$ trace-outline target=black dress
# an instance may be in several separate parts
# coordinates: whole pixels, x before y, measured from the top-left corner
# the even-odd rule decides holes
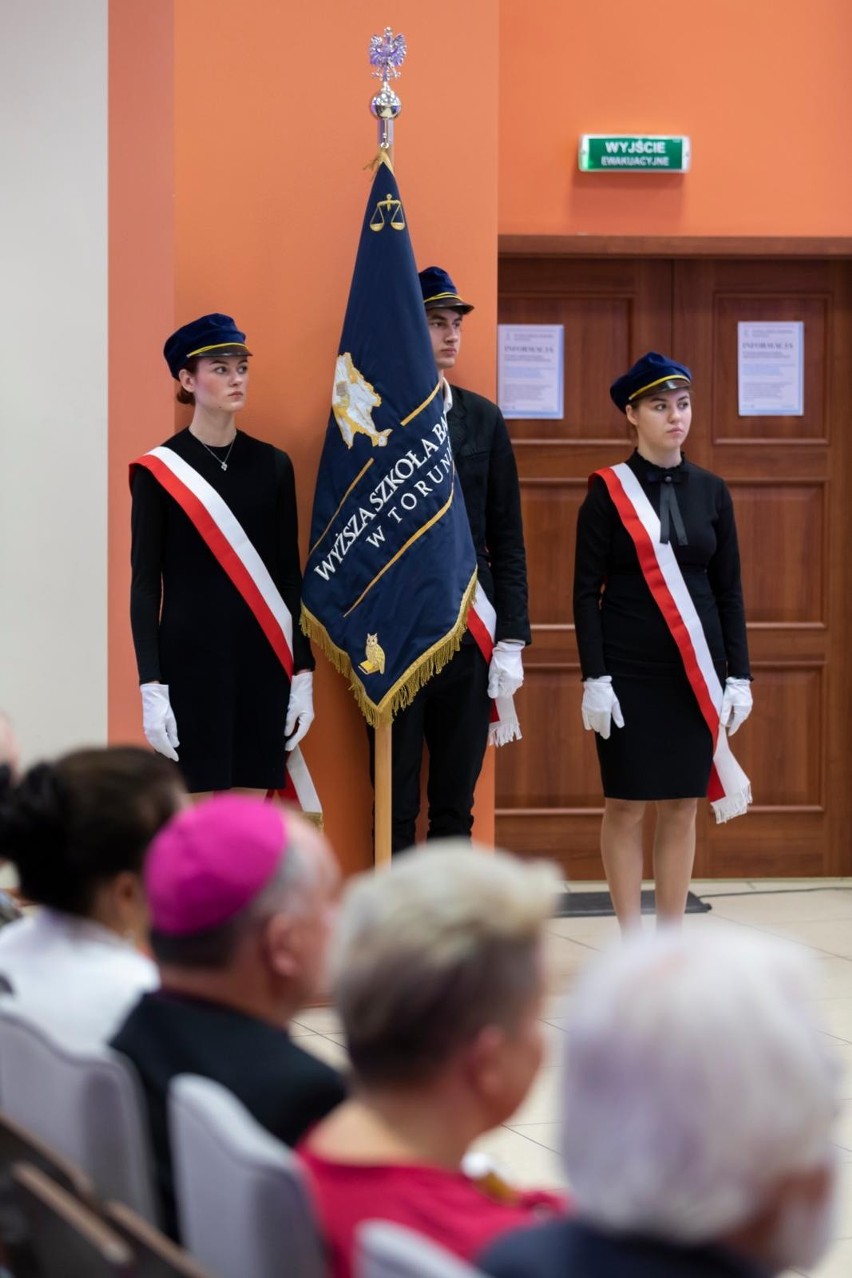
[[[144,467],[137,467],[133,476],[131,622],[140,683],[158,680],[168,685],[180,742],[177,751],[187,787],[193,792],[241,787],[257,789],[281,788],[285,771],[284,729],[290,682],[254,616],[185,513]],[[230,507],[262,559],[293,616],[294,670],[313,668],[310,646],[299,628],[301,581],[294,476],[289,456],[269,444],[238,432],[225,470],[187,428],[164,442],[206,479]],[[228,449],[212,450],[223,459]]]
[[[714,744],[688,681],[678,649],[643,576],[634,544],[624,527],[602,479],[594,478],[578,515],[574,589],[574,615],[583,679],[610,675],[626,722],[624,728],[613,727],[608,741],[595,734],[605,796],[630,800],[674,799],[706,796]],[[729,490],[721,478],[685,460],[672,469],[657,468],[634,451],[628,462],[655,511],[659,515],[661,485],[673,483],[687,539],[683,545],[673,526],[670,541],[705,633],[719,679],[750,676],[736,528]]]

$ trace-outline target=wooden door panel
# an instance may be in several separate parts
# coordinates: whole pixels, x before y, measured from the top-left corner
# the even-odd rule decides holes
[[[826,525],[826,492],[824,482],[801,482],[794,480],[751,482],[735,480],[729,483],[735,507],[742,566],[742,581],[748,621],[753,624],[761,622],[777,626],[788,623],[825,625],[827,620]],[[807,571],[795,571],[799,564],[807,564]]]
[[[756,806],[763,810],[808,809],[821,814],[825,811],[823,738],[825,731],[824,666],[789,663],[774,665],[767,662],[757,665],[756,681],[760,704],[747,728],[736,732],[731,744],[738,760],[751,779]],[[736,835],[736,827],[731,827],[731,833]]]
[[[586,482],[574,480],[524,478],[522,489],[522,511],[526,542],[536,546],[536,554],[528,558],[528,580],[530,596],[534,602],[534,618],[537,625],[557,625],[565,629],[572,624],[571,587],[573,572],[577,513],[586,491]]]
[[[580,713],[582,687],[577,666],[535,666],[517,697],[518,711],[524,725],[525,738],[534,738],[537,748],[533,750],[504,750],[501,766],[501,797],[509,807],[519,810],[582,808],[588,804],[588,796],[600,788],[596,755],[589,734],[584,734]]]

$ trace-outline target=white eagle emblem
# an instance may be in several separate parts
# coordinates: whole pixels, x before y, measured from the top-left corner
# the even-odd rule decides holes
[[[351,356],[348,352],[337,356],[332,398],[332,410],[346,445],[351,450],[356,432],[369,436],[372,446],[385,446],[391,430],[377,430],[372,420],[372,410],[382,404],[381,397],[353,364]]]

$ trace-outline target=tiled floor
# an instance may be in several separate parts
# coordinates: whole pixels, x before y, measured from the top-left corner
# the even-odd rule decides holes
[[[847,1278],[852,1272],[852,879],[711,882],[695,883],[692,890],[712,904],[711,913],[686,916],[686,929],[744,927],[782,936],[808,949],[818,961],[820,1005],[828,1034],[833,1038],[845,1066],[844,1109],[836,1136],[842,1164],[841,1199],[837,1242],[823,1263],[811,1272],[812,1278]],[[549,1056],[528,1098],[510,1123],[484,1138],[480,1144],[500,1162],[511,1178],[521,1185],[555,1185],[563,1183],[556,1151],[558,1142],[556,1086],[556,1061],[562,1036],[561,999],[575,977],[594,952],[609,946],[618,936],[614,918],[555,919],[546,931],[550,992],[545,1013]],[[334,1065],[345,1065],[346,1055],[338,1020],[331,1009],[312,1009],[302,1013],[292,1032],[301,1035],[301,1044]],[[577,890],[591,890],[604,885],[581,884]]]

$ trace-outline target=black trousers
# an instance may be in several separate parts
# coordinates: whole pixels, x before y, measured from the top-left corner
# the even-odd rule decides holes
[[[412,704],[395,716],[392,732],[392,850],[395,854],[413,845],[420,804],[420,779],[424,743],[429,751],[428,784],[428,839],[459,836],[470,839],[474,791],[482,765],[487,742],[491,703],[487,693],[488,666],[475,643],[464,643],[452,660],[419,691]],[[373,769],[373,735],[371,731],[371,774]]]

